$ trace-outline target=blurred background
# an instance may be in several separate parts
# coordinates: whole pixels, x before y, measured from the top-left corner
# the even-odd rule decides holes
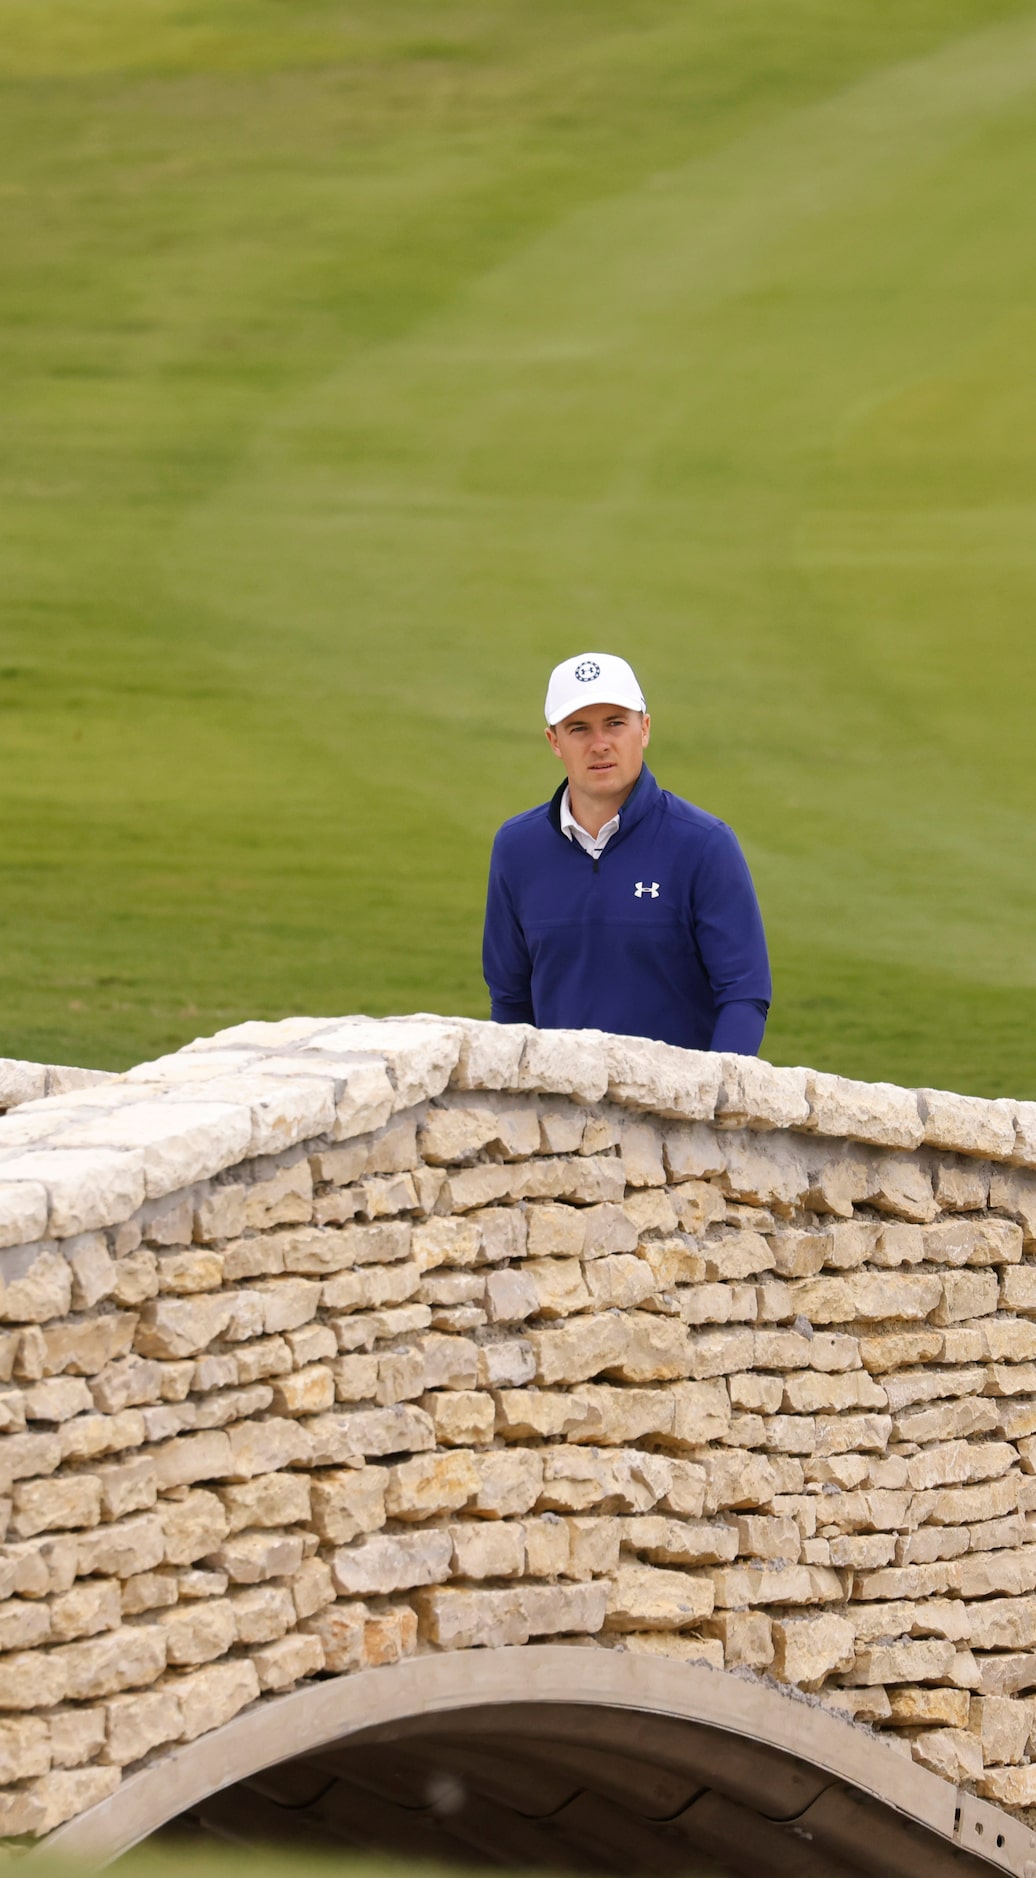
[[[540,730],[548,667],[583,648],[621,651],[635,663],[655,718],[652,764],[662,782],[733,823],[751,860],[771,938],[777,989],[766,1054],[860,1076],[1036,1097],[1036,829],[1033,758],[1036,570],[1036,7],[1031,0],[140,0],[3,0],[0,46],[0,828],[0,1054],[119,1067],[245,1016],[424,1009],[487,1015],[478,951],[488,846],[499,820],[549,795],[557,779]]]

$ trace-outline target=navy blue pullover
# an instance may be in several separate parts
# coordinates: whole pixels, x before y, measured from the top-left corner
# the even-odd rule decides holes
[[[712,815],[660,788],[645,765],[621,810],[619,827],[596,860],[561,831],[562,784],[550,801],[509,820],[499,830],[492,850],[483,949],[484,976],[491,992],[492,1018],[499,1022],[530,1022],[542,1028],[589,1028],[656,1039],[683,1047],[757,1053],[772,991],[762,919],[746,861],[732,830]]]

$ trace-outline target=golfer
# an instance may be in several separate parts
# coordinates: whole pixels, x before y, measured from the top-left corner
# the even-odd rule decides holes
[[[651,729],[645,701],[629,663],[616,656],[592,651],[564,661],[551,674],[546,700],[547,740],[567,775],[549,802],[508,820],[497,833],[492,852],[482,958],[494,1021],[532,1023],[543,1028],[589,1028],[650,1038],[685,1047],[754,1055],[759,1051],[772,992],[761,914],[747,865],[732,830],[711,814],[660,788],[643,759]]]

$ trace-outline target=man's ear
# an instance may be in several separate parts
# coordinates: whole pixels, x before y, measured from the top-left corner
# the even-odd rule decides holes
[[[647,749],[650,739],[650,728],[651,722],[649,713],[642,713],[642,747]]]
[[[545,736],[555,756],[562,761],[562,755],[558,738],[556,732],[552,726],[545,727]]]

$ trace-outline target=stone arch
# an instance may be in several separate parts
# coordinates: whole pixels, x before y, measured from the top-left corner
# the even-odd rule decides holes
[[[523,1797],[536,1826],[512,1853],[524,1863],[550,1852],[560,1867],[573,1846],[593,1850],[594,1836],[582,1814],[572,1826],[572,1800],[588,1793],[608,1808],[603,1830],[616,1832],[615,1779],[628,1815],[638,1816],[645,1871],[659,1847],[732,1860],[731,1871],[782,1869],[790,1855],[799,1873],[853,1871],[881,1874],[988,1870],[987,1851],[997,1869],[1029,1872],[1030,1835],[1015,1820],[908,1762],[875,1737],[808,1704],[724,1671],[614,1653],[531,1645],[452,1656],[417,1657],[390,1667],[308,1684],[255,1708],[131,1775],[110,1797],[52,1834],[47,1849],[107,1862],[217,1794],[262,1772],[323,1753],[318,1788],[335,1750],[348,1779],[350,1745],[390,1744],[394,1759],[413,1742],[439,1750],[447,1767],[457,1765],[456,1740],[506,1746],[507,1770],[497,1774],[493,1796]],[[514,1847],[515,1820],[504,1808],[500,1844]],[[520,1775],[512,1767],[516,1743],[525,1759]],[[543,1826],[564,1813],[561,1835]],[[535,1803],[538,1783],[546,1787],[542,1808]],[[459,1764],[470,1772],[471,1748]]]
[[[0,1118],[0,1416],[0,1834],[41,1838],[227,1742],[246,1741],[284,1701],[315,1714],[333,1690],[457,1673],[466,1688],[515,1651],[527,1666],[553,1648],[592,1677],[659,1676],[753,1691],[805,1728],[808,1696],[838,1736],[855,1722],[887,1734],[882,1765],[942,1784],[994,1863],[1035,1859],[1036,1537],[1036,1105],[891,1088],[622,1038],[420,1017],[247,1024],[121,1076],[78,1085],[50,1071]]]

